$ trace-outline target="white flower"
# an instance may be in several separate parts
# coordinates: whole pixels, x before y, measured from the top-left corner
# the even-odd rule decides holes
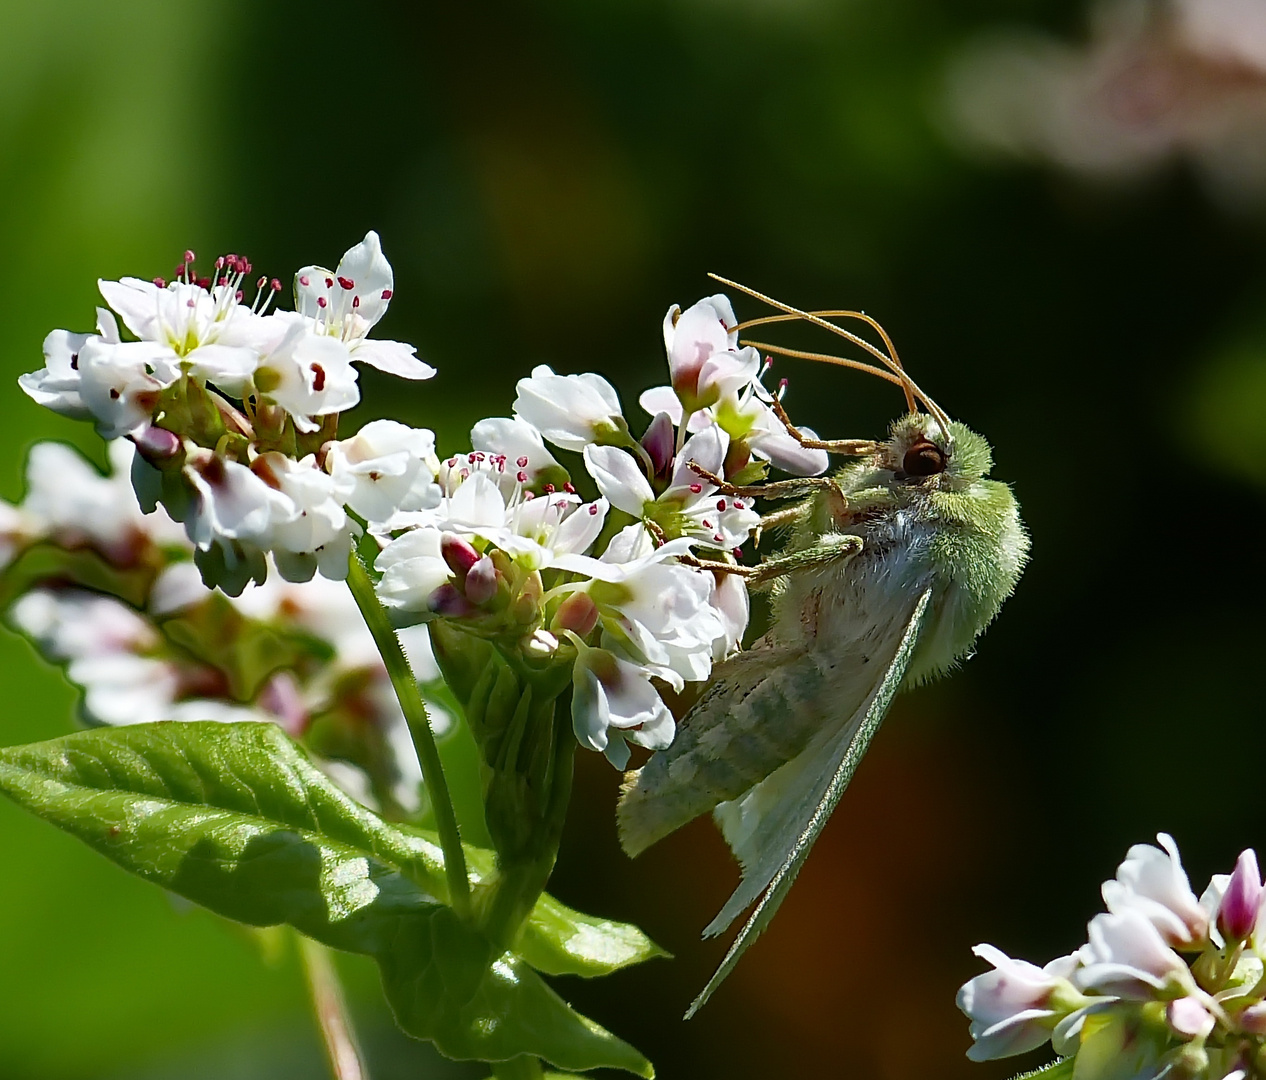
[[[737,344],[737,322],[728,299],[722,293],[700,301],[684,312],[674,304],[664,318],[663,331],[672,387],[686,411],[694,412],[715,404],[725,396],[736,392],[755,378],[760,368],[759,353],[753,348],[739,348]]]
[[[1089,943],[1081,953],[1084,966],[1076,972],[1076,983],[1081,988],[1129,999],[1150,1000],[1158,996],[1176,996],[1181,992],[1195,992],[1188,966],[1177,953],[1167,945],[1154,923],[1137,907],[1126,907],[1120,911],[1097,915],[1089,924]]]
[[[377,420],[364,425],[354,437],[329,444],[325,467],[337,482],[349,488],[346,504],[371,522],[386,522],[397,510],[413,511],[436,507],[442,494],[434,481],[438,467],[434,452],[434,434],[426,429],[418,429],[390,420]]]
[[[392,269],[382,252],[378,234],[370,230],[362,242],[347,250],[335,272],[316,266],[303,267],[295,277],[296,309],[309,320],[315,332],[341,341],[346,345],[353,361],[366,363],[387,373],[414,380],[430,379],[436,370],[418,359],[413,346],[399,342],[367,338],[368,333],[386,312],[394,287]]]
[[[201,550],[208,551],[214,544],[234,541],[266,550],[272,546],[275,523],[293,515],[293,504],[277,487],[266,482],[250,468],[211,452],[191,447],[183,472],[198,494],[197,508],[185,519],[185,527],[190,540]]]
[[[1167,833],[1156,836],[1161,848],[1145,844],[1133,845],[1118,868],[1116,879],[1103,883],[1102,894],[1109,912],[1121,913],[1129,909],[1136,910],[1152,922],[1167,943],[1177,948],[1198,947],[1208,937],[1209,915],[1192,891],[1175,843]]]
[[[164,285],[129,277],[116,281],[98,281],[101,294],[122,320],[125,326],[142,342],[155,346],[152,353],[157,377],[172,382],[182,369],[227,389],[243,385],[250,378],[262,347],[275,334],[267,319],[240,301],[240,287],[250,264],[233,256],[227,268],[220,259],[216,269],[228,271],[208,288],[183,280]]]
[[[676,722],[645,674],[637,666],[604,649],[590,648],[571,633],[577,654],[573,678],[572,716],[576,737],[585,747],[603,752],[616,768],[623,769],[629,760],[628,741],[651,749],[664,749],[672,743]]]
[[[386,607],[395,611],[429,613],[432,594],[451,579],[453,573],[441,555],[441,533],[436,528],[419,528],[407,532],[389,543],[379,554],[375,565],[382,575],[376,587],[379,598]]]
[[[957,1006],[971,1019],[970,1034],[974,1041],[966,1056],[973,1060],[984,1061],[1022,1053],[1035,1048],[1048,1040],[1057,1021],[1077,1007],[1081,998],[1069,980],[1078,963],[1076,956],[1061,957],[1040,968],[1026,961],[1013,959],[994,946],[981,944],[972,949],[974,953],[992,965],[994,970],[971,979],[958,991]]]
[[[310,418],[343,411],[358,403],[357,371],[351,366],[352,357],[344,343],[337,338],[313,333],[309,321],[290,313],[277,313],[271,317],[284,332],[259,363],[253,374],[253,388],[259,395],[280,405],[293,418],[296,429],[305,432],[316,431],[320,425]]]
[[[150,421],[162,391],[178,377],[178,372],[166,365],[162,348],[148,342],[111,343],[100,337],[87,338],[78,353],[79,396],[96,421],[97,432],[105,439],[114,439],[134,432]]]
[[[298,461],[275,451],[258,456],[252,463],[251,470],[276,487],[289,502],[288,511],[274,516],[270,536],[272,550],[282,575],[292,581],[306,581],[319,566],[323,576],[336,580],[346,579],[354,526],[345,513],[344,505],[350,482],[336,479],[317,467],[314,456],[310,455]]]
[[[531,486],[540,474],[556,472],[565,476],[563,469],[546,447],[539,431],[524,420],[516,418],[490,418],[479,421],[471,430],[471,443],[473,450],[504,459],[504,470],[520,482]]]
[[[79,334],[56,329],[47,335],[43,344],[45,367],[36,372],[20,375],[18,381],[19,385],[35,402],[73,419],[91,419],[93,414],[83,400],[80,390],[79,352],[90,338],[95,336],[108,344],[116,344],[120,341],[117,324],[112,313],[106,309],[97,308],[97,334]]]
[[[737,574],[712,574],[713,580],[712,591],[709,602],[720,618],[722,632],[713,643],[713,661],[718,662],[739,650],[748,624],[750,613],[749,595],[745,581]]]
[[[716,475],[722,470],[729,439],[725,433],[714,425],[691,437],[676,457],[670,486],[657,497],[636,458],[615,446],[585,446],[584,461],[602,494],[617,508],[658,527],[659,533],[671,540],[684,535],[705,546],[729,550],[743,545],[760,518],[748,501],[718,495],[716,486],[705,481],[689,466],[692,461]]]
[[[531,377],[519,380],[513,409],[516,415],[537,429],[545,439],[564,449],[579,451],[594,442],[605,442],[628,434],[618,397],[613,387],[602,377],[592,373],[558,376],[545,364],[533,369]]]

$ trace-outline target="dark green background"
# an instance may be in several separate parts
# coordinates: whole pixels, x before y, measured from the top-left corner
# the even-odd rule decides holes
[[[620,387],[631,419],[639,390],[664,380],[659,324],[666,306],[706,295],[712,269],[801,305],[861,307],[886,323],[915,377],[954,415],[986,434],[1034,532],[1033,561],[1016,595],[960,675],[901,699],[774,926],[698,1020],[678,1019],[722,951],[695,939],[737,877],[711,826],[701,822],[632,864],[618,852],[612,818],[616,773],[586,754],[554,891],[576,906],[641,923],[679,958],[592,984],[560,983],[565,996],[649,1053],[664,1077],[1003,1077],[1016,1067],[969,1064],[954,989],[980,968],[968,948],[982,939],[1039,962],[1079,944],[1101,882],[1132,843],[1172,830],[1200,888],[1244,846],[1262,842],[1262,454],[1266,376],[1262,221],[1219,211],[1182,166],[1118,190],[1095,189],[1039,167],[982,166],[956,150],[937,122],[940,78],[957,46],[1003,18],[1076,31],[1069,4],[892,0],[567,0],[553,3],[195,4],[170,0],[11,0],[0,4],[0,250],[3,254],[3,494],[17,497],[23,448],[50,434],[92,447],[90,432],[35,408],[12,380],[40,363],[40,339],[50,327],[90,328],[96,277],[169,275],[182,250],[243,252],[283,280],[304,262],[328,262],[374,227],[396,269],[396,296],[382,333],[413,342],[440,373],[432,383],[405,385],[365,371],[359,421],[386,413],[437,430],[442,451],[460,450],[474,419],[508,413],[516,380],[536,364],[602,372]],[[201,912],[183,910],[34,819],[0,804],[0,1077],[44,1080],[309,1077],[322,1074],[293,960],[267,964],[251,944]],[[792,415],[832,437],[876,436],[901,405],[895,390],[847,373],[786,361]],[[71,729],[73,693],[8,634],[0,642],[4,742],[28,741]],[[467,1076],[393,1034],[369,970],[348,965],[376,1078]]]

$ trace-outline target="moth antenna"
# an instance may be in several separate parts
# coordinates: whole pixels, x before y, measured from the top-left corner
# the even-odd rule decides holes
[[[900,379],[912,412],[914,408],[912,397],[923,403],[941,428],[946,440],[952,442],[949,427],[950,421],[947,413],[931,399],[905,371],[900,362],[859,336],[829,321],[820,315],[802,310],[776,300],[768,295],[709,271],[708,276],[716,281],[770,305],[792,319],[801,319],[846,339],[863,349],[877,359]],[[851,313],[856,315],[878,330],[891,349],[891,340],[874,319],[861,313]]]
[[[907,384],[899,377],[891,372],[862,361],[834,355],[788,348],[744,338],[744,344],[756,348],[761,351],[794,358],[811,360],[862,371],[905,389]]]

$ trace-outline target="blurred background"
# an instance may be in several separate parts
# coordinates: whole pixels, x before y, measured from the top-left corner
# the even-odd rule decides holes
[[[954,990],[982,967],[969,948],[982,939],[1039,963],[1077,946],[1124,849],[1165,829],[1177,837],[1197,891],[1245,846],[1265,843],[1260,793],[1266,467],[1266,7],[1257,0],[1174,0],[1087,7],[1062,0],[559,0],[546,4],[196,4],[175,0],[5,0],[0,6],[0,248],[7,260],[1,390],[0,496],[18,498],[24,449],[38,437],[65,437],[101,457],[88,429],[35,408],[16,388],[50,327],[91,328],[96,277],[169,275],[182,250],[242,252],[283,281],[305,262],[329,263],[374,227],[396,269],[396,295],[383,334],[415,343],[440,376],[407,389],[366,369],[358,423],[386,413],[437,430],[441,452],[462,450],[476,418],[508,414],[516,381],[538,362],[612,378],[634,418],[639,390],[665,381],[659,323],[667,306],[710,294],[710,269],[802,306],[862,308],[885,323],[913,374],[950,412],[990,438],[998,477],[1013,482],[1033,535],[1033,559],[1016,595],[959,675],[900,699],[774,925],[697,1020],[679,1018],[724,949],[696,938],[738,878],[720,838],[702,821],[632,863],[618,851],[612,814],[618,777],[597,755],[581,754],[576,804],[551,891],[579,908],[640,923],[677,958],[593,983],[558,981],[567,999],[647,1052],[665,1078],[806,1076],[1001,1078],[1043,1058],[972,1066]],[[0,803],[0,1076],[8,1080],[249,1080],[323,1075],[298,971],[202,911],[183,909],[48,826]],[[875,437],[902,408],[899,393],[857,375],[785,360],[791,415],[831,437]],[[73,728],[73,693],[21,640],[0,631],[0,742],[48,738]],[[368,964],[344,965],[376,1079],[479,1076],[395,1034]],[[792,331],[782,341],[830,345]]]

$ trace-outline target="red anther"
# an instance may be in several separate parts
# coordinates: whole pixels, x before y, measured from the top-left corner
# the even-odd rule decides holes
[[[247,274],[251,272],[252,264],[246,259],[244,258],[240,260],[239,269],[242,274]]]
[[[222,276],[218,279],[217,284],[219,286],[226,286],[228,283],[228,276]]]
[[[359,296],[354,296],[352,302],[352,306],[353,310],[357,309],[360,305],[360,300]]]
[[[459,475],[462,480],[468,479],[471,474],[470,469],[464,467],[460,470]]]
[[[711,522],[704,518],[701,523],[704,528],[713,528]]]
[[[262,290],[267,283],[268,279],[263,275],[256,283],[257,290]]]
[[[223,268],[225,264],[225,260],[224,255],[215,259],[214,266],[217,271]]]
[[[390,289],[383,289],[381,295],[381,300],[390,300],[394,292]]]
[[[526,468],[528,465],[530,459],[526,456],[521,456],[517,459],[516,464],[521,468]]]
[[[327,302],[326,298],[322,296],[317,298],[318,307],[323,309],[327,306]]]
[[[528,491],[524,493],[524,501],[531,501],[535,496],[533,492]]]
[[[191,309],[196,308],[196,302],[192,297],[186,301],[186,306]]]
[[[703,489],[701,484],[696,482],[690,485],[690,491],[695,494],[701,493]]]
[[[741,560],[743,556],[742,548],[737,547],[732,550],[732,554],[736,560]]]
[[[355,286],[354,280],[341,276],[337,278],[340,287],[347,291],[351,291]]]
[[[468,455],[470,461],[476,463],[482,463],[486,456],[482,452],[474,451]]]
[[[588,509],[588,511],[591,516],[595,516],[599,513],[599,509],[596,503],[590,503]]]
[[[745,509],[745,504],[740,501],[736,499],[733,503],[734,509],[741,510]]]
[[[70,366],[72,370],[78,370],[78,365],[79,355],[77,352],[72,354],[70,361]]]
[[[564,500],[560,500],[554,504],[554,508],[561,512],[565,510],[569,504]]]
[[[724,537],[720,534],[716,534],[713,539],[715,543],[723,543]]]
[[[196,254],[191,250],[187,249],[184,253],[183,259],[186,264],[193,264],[196,260]]]
[[[564,484],[564,492],[571,494],[575,494],[576,490],[573,484],[569,482]]]
[[[239,289],[235,293],[235,300],[240,303],[244,297],[243,291]]]
[[[455,456],[446,461],[445,463],[447,467],[452,468],[456,466],[458,460],[459,459]]]
[[[310,365],[313,373],[313,387],[314,391],[319,392],[323,391],[326,380],[326,373],[323,367],[319,363],[314,363]]]
[[[230,266],[236,262],[237,258],[236,254],[230,253],[223,257]]]
[[[516,475],[516,480],[520,483],[526,483],[528,479],[528,474],[524,471],[519,471]]]
[[[325,277],[325,284],[327,288],[332,288],[334,283],[333,279],[329,277]]]
[[[788,384],[788,378],[781,378],[779,384],[779,392],[780,394],[784,392]]]
[[[555,485],[548,483],[544,485],[544,493],[551,494],[555,492]]]
[[[310,286],[310,277],[307,275],[300,275],[298,280],[300,285],[305,288]]]
[[[153,278],[153,284],[158,288],[163,290],[166,286],[166,280],[160,277]]]
[[[207,290],[209,290],[211,285],[211,277],[203,277],[197,279],[195,283],[197,287]]]
[[[723,317],[718,319],[722,327],[728,331],[729,329]]]
[[[717,503],[717,510],[724,512],[727,507],[727,503],[725,499],[720,499]]]
[[[279,292],[283,288],[279,279],[273,278],[270,283],[270,287],[273,292]]]

